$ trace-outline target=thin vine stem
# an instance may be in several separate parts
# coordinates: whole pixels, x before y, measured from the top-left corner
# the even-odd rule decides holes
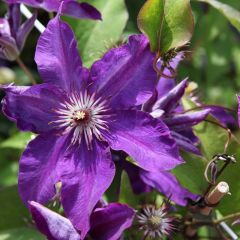
[[[186,110],[180,113],[182,114],[187,113],[191,111],[197,110],[209,107],[209,108],[214,107],[220,107],[224,109],[225,110],[233,112],[236,112],[236,110],[234,109],[219,105],[208,105],[202,104],[204,105],[194,107]]]
[[[238,218],[240,218],[240,212],[235,213],[231,214],[230,214],[226,216],[221,218],[221,219],[215,220],[212,222],[216,225],[217,225],[222,222],[224,222],[230,220],[234,220]]]
[[[30,71],[29,70],[20,58],[19,56],[16,60],[16,61],[20,67],[24,72],[27,76],[32,84],[32,85],[36,85],[37,83],[34,78]]]
[[[220,127],[221,128],[222,128],[227,131],[228,135],[228,138],[224,146],[224,152],[225,154],[227,150],[230,142],[231,141],[232,133],[230,129],[217,122],[207,119],[203,120],[206,122],[208,122],[214,124]]]

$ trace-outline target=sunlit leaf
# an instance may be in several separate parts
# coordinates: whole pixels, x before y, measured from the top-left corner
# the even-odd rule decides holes
[[[97,59],[99,59],[107,49],[112,47],[117,44],[120,39],[128,18],[128,15],[124,1],[125,0],[87,0],[86,2],[94,6],[101,12],[102,16],[102,21],[82,20],[75,21],[71,19],[69,20],[76,34],[81,55],[84,65],[88,67]]]
[[[37,232],[37,230],[30,228],[25,227],[23,228],[18,228],[9,230],[1,231],[0,234],[0,239],[3,240],[14,240],[43,240],[45,239],[44,236]]]
[[[237,10],[227,4],[225,4],[215,0],[197,0],[203,2],[210,4],[210,5],[215,8],[223,14],[230,22],[230,23],[240,31],[240,11]]]
[[[153,51],[160,51],[161,54],[165,53],[171,49],[179,47],[184,45],[189,42],[192,36],[194,28],[194,22],[191,8],[189,0],[148,0],[144,5],[140,11],[138,17],[138,25],[141,31],[147,35],[150,41],[151,49]]]
[[[11,148],[20,149],[24,149],[26,145],[34,136],[35,135],[29,132],[20,132],[12,136],[6,140],[0,143],[0,148]]]

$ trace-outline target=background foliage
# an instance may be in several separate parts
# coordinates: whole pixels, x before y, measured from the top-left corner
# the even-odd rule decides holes
[[[181,65],[179,69],[178,82],[187,76],[198,85],[200,94],[205,103],[220,104],[236,109],[236,93],[240,93],[240,32],[239,34],[240,24],[227,12],[222,12],[210,6],[207,2],[213,4],[217,1],[204,0],[200,1],[191,1],[195,22],[195,29],[186,59]],[[22,151],[29,140],[34,136],[29,133],[19,133],[15,126],[2,115],[0,115],[0,204],[1,208],[0,215],[0,240],[21,239],[28,240],[32,239],[36,240],[43,239],[35,230],[30,227],[31,223],[28,212],[19,199],[16,186],[17,182],[18,161]],[[79,49],[85,66],[90,67],[93,61],[101,57],[106,50],[121,43],[126,40],[128,35],[139,32],[137,25],[137,15],[145,0],[85,0],[94,5],[102,12],[103,22],[95,22],[88,20],[73,20],[69,18],[65,18],[72,26],[77,36]],[[186,164],[175,169],[174,173],[184,186],[195,193],[202,193],[206,185],[203,175],[204,167],[213,154],[223,152],[224,140],[226,136],[224,131],[210,124],[204,123],[195,131],[203,142],[202,146],[206,159],[198,158],[194,156],[185,154]],[[240,210],[240,147],[234,143],[231,146],[231,153],[236,155],[238,162],[228,168],[222,178],[228,181],[232,195],[225,198],[220,207],[221,214],[231,213]],[[30,83],[21,70],[15,63],[7,62],[0,60],[0,83],[5,83],[13,80],[20,85],[26,85]],[[30,35],[21,57],[25,63],[31,70],[36,79],[41,83],[33,60],[35,48],[39,34],[35,28]],[[120,197],[121,201],[131,204],[128,200],[130,194],[127,180],[123,178],[125,188],[123,188]],[[230,5],[235,9],[240,10],[239,0],[221,0],[221,2]],[[49,21],[49,15],[43,11],[39,11],[39,19],[44,25]],[[0,1],[0,17],[4,16],[6,9],[4,3]],[[235,26],[230,23],[228,17]]]

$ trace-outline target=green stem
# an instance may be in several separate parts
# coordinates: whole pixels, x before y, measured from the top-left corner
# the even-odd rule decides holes
[[[30,71],[29,70],[20,58],[19,56],[16,60],[16,61],[21,68],[27,76],[32,84],[33,85],[37,84]]]
[[[238,218],[240,218],[240,212],[232,214],[231,214],[221,218],[222,219],[219,219],[212,222],[216,225],[222,222],[224,222],[230,220],[234,220]]]

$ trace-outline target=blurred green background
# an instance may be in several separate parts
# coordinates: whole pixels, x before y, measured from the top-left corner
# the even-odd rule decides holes
[[[178,80],[188,77],[198,84],[200,95],[204,102],[210,104],[220,104],[236,109],[237,104],[236,99],[236,94],[240,92],[240,34],[220,12],[205,3],[201,3],[196,1],[191,1],[195,19],[195,31],[189,48],[189,52],[184,62],[180,65],[179,70]],[[0,204],[1,208],[0,219],[0,240],[15,239],[42,239],[42,237],[37,237],[36,232],[32,232],[31,228],[26,228],[30,223],[30,219],[27,211],[18,198],[16,183],[17,185],[18,160],[27,142],[34,136],[30,133],[19,133],[14,124],[7,120],[1,113],[0,118]],[[138,33],[137,22],[137,15],[145,0],[88,0],[88,2],[96,6],[103,13],[103,22],[95,22],[88,20],[78,20],[64,17],[72,26],[77,36],[79,49],[84,63],[87,67],[91,66],[92,62],[100,57],[108,49],[121,43],[126,40],[128,35]],[[5,83],[13,81],[18,85],[30,85],[29,80],[15,62],[12,63],[0,60],[0,83]],[[29,36],[24,49],[20,57],[28,67],[38,82],[42,82],[39,78],[34,60],[35,47],[40,33],[35,28]],[[45,26],[49,20],[49,14],[40,9],[38,18]],[[240,0],[222,0],[221,2],[226,3],[240,10]],[[0,2],[0,17],[4,17],[6,10],[5,2]],[[4,94],[0,92],[1,99]],[[208,137],[216,137],[216,134]]]

